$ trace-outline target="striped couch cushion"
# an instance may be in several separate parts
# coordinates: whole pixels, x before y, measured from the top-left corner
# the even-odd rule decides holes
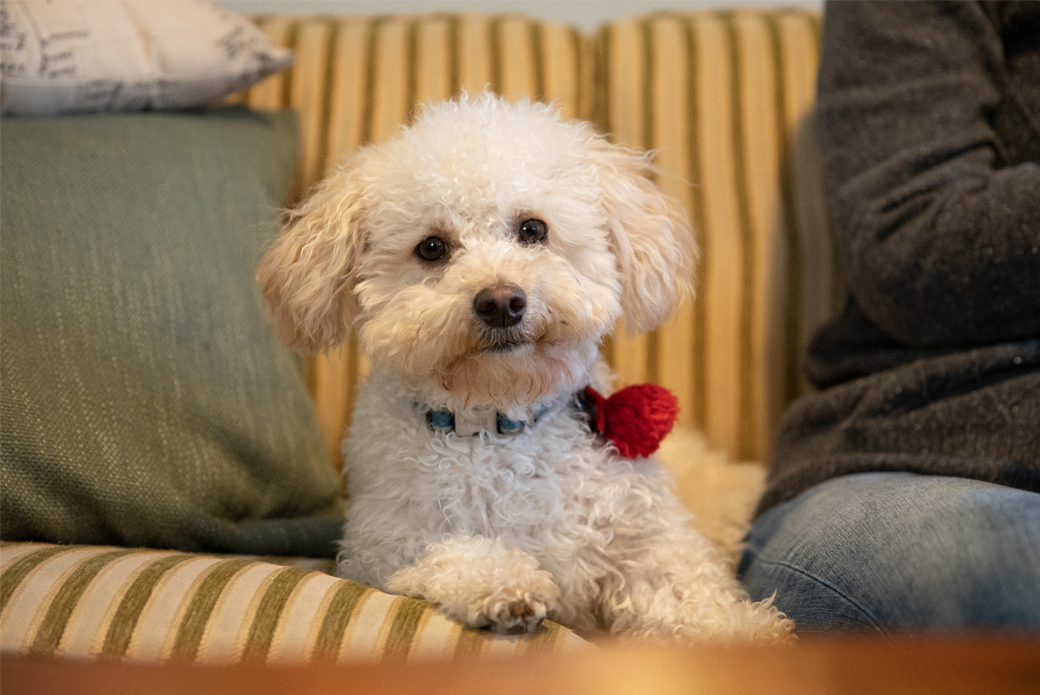
[[[819,15],[795,10],[741,10],[734,12],[667,13],[614,22],[594,36],[583,36],[568,27],[510,15],[428,15],[412,17],[257,18],[259,25],[275,44],[296,49],[295,67],[237,97],[257,108],[293,107],[301,113],[303,149],[294,195],[297,200],[345,153],[389,136],[415,112],[415,105],[489,87],[511,98],[529,97],[555,101],[566,115],[594,121],[618,142],[657,150],[661,185],[686,205],[702,246],[697,301],[678,310],[671,321],[653,334],[608,341],[604,352],[624,383],[657,382],[675,391],[681,402],[680,422],[704,430],[713,447],[741,460],[766,457],[783,407],[808,387],[800,372],[800,354],[816,326],[835,311],[839,298],[838,263],[832,246],[811,129],[818,51]],[[340,441],[348,420],[356,382],[368,371],[365,358],[350,344],[311,361],[309,379],[331,459],[338,465]]]
[[[104,657],[132,661],[182,660],[207,663],[327,661],[441,658],[455,656],[501,656],[587,648],[587,643],[565,628],[547,621],[540,633],[529,636],[507,636],[466,628],[443,617],[428,603],[407,597],[395,596],[326,574],[331,560],[294,560],[282,565],[265,558],[192,554],[169,551],[87,546],[66,546],[24,543],[0,547],[0,650],[7,654]]]
[[[801,375],[800,357],[814,329],[837,310],[841,295],[836,250],[832,244],[811,123],[819,49],[819,15],[800,11],[741,10],[733,12],[669,13],[619,21],[603,28],[598,38],[600,126],[619,142],[657,151],[660,186],[686,205],[702,251],[695,303],[679,308],[668,323],[652,334],[614,340],[607,352],[623,383],[652,381],[672,389],[680,398],[680,423],[703,430],[712,446],[734,458],[760,460],[768,456],[782,408],[809,387]]]

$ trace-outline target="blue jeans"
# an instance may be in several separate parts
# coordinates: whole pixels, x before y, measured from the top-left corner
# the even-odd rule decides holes
[[[739,571],[753,599],[760,600],[776,593],[775,604],[795,620],[799,634],[839,630],[863,630],[890,633],[933,630],[1005,630],[1040,633],[1040,494],[967,479],[895,473],[868,473],[840,477],[815,486],[790,501],[771,508],[753,523]]]

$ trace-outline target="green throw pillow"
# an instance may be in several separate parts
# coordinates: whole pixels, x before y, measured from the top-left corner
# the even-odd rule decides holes
[[[277,216],[284,203],[297,152],[297,124],[293,113],[263,114],[233,107],[204,113],[84,116],[33,120],[4,119],[0,131],[0,491],[0,534],[4,539],[139,546],[257,554],[328,556],[334,554],[342,516],[337,500],[338,479],[328,462],[297,359],[278,344],[254,282],[254,268],[264,248],[278,232]]]

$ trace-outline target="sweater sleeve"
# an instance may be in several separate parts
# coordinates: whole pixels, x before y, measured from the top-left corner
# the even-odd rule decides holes
[[[1036,161],[1011,161],[993,126],[994,117],[1006,103],[1008,81],[1000,35],[979,4],[966,2],[830,2],[825,17],[819,89],[819,134],[832,210],[848,267],[849,290],[865,314],[885,333],[908,346],[920,348],[974,345],[1040,336],[1040,168]]]

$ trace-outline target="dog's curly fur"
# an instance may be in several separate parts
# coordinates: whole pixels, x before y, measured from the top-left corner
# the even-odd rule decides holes
[[[650,181],[651,156],[611,144],[584,122],[565,121],[549,106],[483,94],[428,107],[393,140],[361,149],[290,216],[285,232],[263,258],[257,275],[284,339],[302,351],[324,350],[343,341],[354,324],[373,369],[360,394],[344,449],[351,503],[339,560],[340,575],[388,590],[428,598],[457,620],[506,632],[534,630],[547,616],[587,634],[602,630],[627,637],[788,639],[794,626],[768,602],[752,604],[715,548],[695,530],[655,459],[624,459],[592,433],[569,397],[587,385],[610,391],[598,346],[622,319],[633,333],[656,328],[689,290],[696,250],[684,212]],[[520,434],[462,436],[430,427],[427,411],[491,409],[520,420],[542,405],[549,408]],[[483,289],[517,287],[526,302],[516,325],[492,326],[478,316],[474,299]],[[444,240],[445,257],[430,262],[417,249],[429,236]],[[520,225],[530,219],[545,221],[546,239],[520,238]]]

